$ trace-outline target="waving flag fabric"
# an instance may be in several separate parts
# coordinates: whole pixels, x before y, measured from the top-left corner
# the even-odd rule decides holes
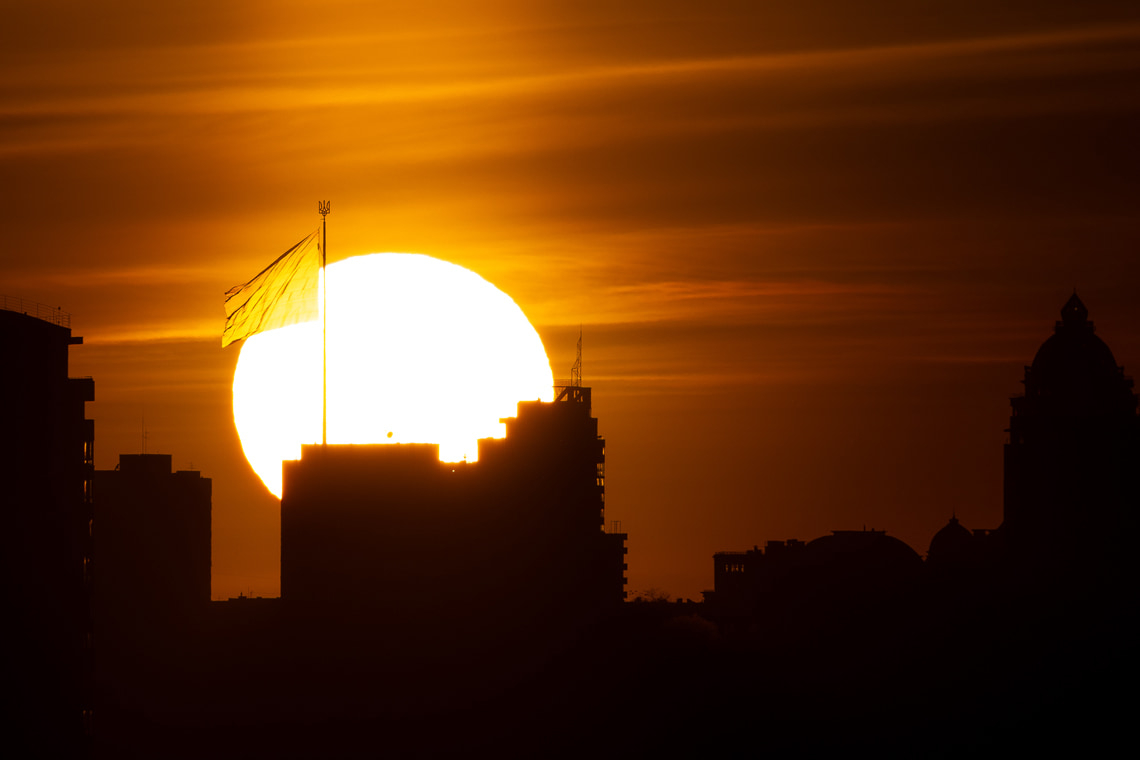
[[[318,245],[314,244],[318,234],[316,230],[283,254],[250,281],[230,289],[226,294],[225,304],[227,319],[222,338],[223,347],[256,333],[294,324],[319,319],[318,287],[320,267]]]

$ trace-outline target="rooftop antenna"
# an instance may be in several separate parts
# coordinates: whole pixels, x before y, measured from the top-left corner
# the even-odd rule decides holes
[[[581,387],[582,383],[582,327],[580,324],[580,332],[577,344],[577,349],[576,360],[571,370],[571,387]]]
[[[322,446],[327,446],[327,305],[327,225],[327,216],[331,211],[331,201],[318,201],[318,211],[322,218],[321,262],[322,284],[322,382]]]

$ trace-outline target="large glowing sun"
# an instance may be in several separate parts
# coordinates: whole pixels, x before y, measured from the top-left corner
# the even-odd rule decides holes
[[[439,443],[441,461],[475,460],[477,439],[505,435],[501,418],[515,415],[518,400],[552,398],[552,373],[540,337],[511,298],[475,273],[444,261],[417,254],[373,254],[348,259],[328,265],[327,355],[328,443]],[[270,491],[281,497],[281,460],[299,458],[301,444],[321,442],[321,324],[318,320],[249,336],[242,347],[233,381],[234,418],[245,456]]]

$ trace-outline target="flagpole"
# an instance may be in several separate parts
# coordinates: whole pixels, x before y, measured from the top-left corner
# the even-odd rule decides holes
[[[322,446],[327,446],[327,310],[328,306],[327,297],[327,235],[326,231],[327,223],[327,216],[331,210],[331,201],[319,201],[318,207],[322,220],[321,266],[322,282],[322,423]]]

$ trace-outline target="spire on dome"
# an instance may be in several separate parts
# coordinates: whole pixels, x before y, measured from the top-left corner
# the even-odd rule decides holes
[[[1088,310],[1076,293],[1075,287],[1073,294],[1063,307],[1061,311],[1062,321],[1058,326],[1064,325],[1066,327],[1078,327],[1083,328],[1087,326],[1088,322]]]

